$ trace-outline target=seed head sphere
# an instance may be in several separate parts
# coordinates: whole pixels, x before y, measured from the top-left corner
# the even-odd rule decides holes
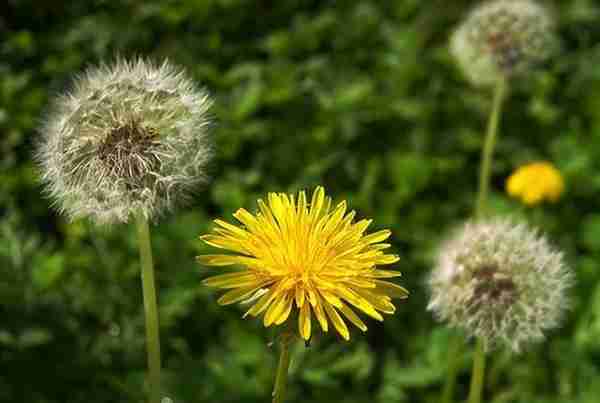
[[[152,219],[188,200],[196,186],[206,180],[205,168],[211,154],[208,131],[209,119],[207,115],[211,102],[207,93],[196,86],[183,70],[167,62],[158,65],[142,59],[131,61],[119,60],[111,64],[90,68],[75,80],[71,91],[55,99],[41,131],[42,136],[37,155],[47,189],[57,208],[72,219],[88,217],[101,224],[127,221],[133,212],[140,212],[148,219]]]
[[[517,352],[521,351],[525,345],[543,339],[547,330],[557,327],[568,304],[567,292],[573,281],[571,272],[564,263],[562,254],[553,248],[544,237],[524,224],[515,224],[508,220],[492,219],[483,221],[469,222],[457,231],[440,249],[436,266],[429,279],[431,297],[428,309],[434,312],[437,318],[465,331],[470,336],[483,339],[488,349],[502,344]]]

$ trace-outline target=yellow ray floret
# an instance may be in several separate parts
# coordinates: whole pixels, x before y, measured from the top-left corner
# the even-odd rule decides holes
[[[279,325],[287,321],[290,316],[297,317],[299,333],[307,341],[311,336],[313,317],[325,333],[332,327],[347,341],[350,337],[346,320],[365,332],[367,327],[354,310],[354,308],[379,321],[383,320],[382,314],[392,314],[396,311],[391,298],[407,298],[408,290],[385,279],[401,276],[397,271],[376,269],[378,265],[388,265],[399,261],[398,256],[384,252],[391,244],[383,243],[390,235],[389,229],[365,234],[371,220],[354,221],[355,211],[348,212],[345,201],[332,208],[331,198],[327,197],[323,187],[316,187],[309,201],[304,191],[294,195],[269,193],[266,201],[258,200],[259,212],[254,215],[241,208],[233,215],[242,225],[233,225],[221,220],[215,220],[216,226],[212,233],[201,237],[208,245],[235,253],[206,255],[197,257],[202,264],[214,266],[236,266],[238,271],[217,275],[204,280],[205,285],[228,290],[217,301],[223,305],[239,302],[252,304],[244,316],[262,316],[264,326]]]
[[[564,191],[564,181],[561,174],[551,163],[545,162],[535,162],[520,167],[509,177],[506,183],[506,190],[510,196],[520,199],[524,204],[531,205],[535,205],[541,203],[545,200],[552,202],[556,202],[560,197]]]

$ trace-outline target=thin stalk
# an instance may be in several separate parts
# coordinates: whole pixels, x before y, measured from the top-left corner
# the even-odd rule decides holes
[[[156,293],[153,262],[149,228],[147,219],[142,214],[138,212],[135,218],[138,235],[141,269],[141,275],[145,316],[146,336],[146,344],[149,375],[149,403],[160,403],[161,399],[160,390],[160,378],[161,364],[160,353],[159,322]]]
[[[479,190],[475,212],[475,216],[478,220],[486,215],[488,197],[494,148],[497,142],[499,122],[502,111],[502,106],[506,93],[507,85],[505,79],[500,79],[496,86],[494,94],[492,110],[489,119],[485,141],[482,153],[479,177]],[[485,370],[485,346],[483,340],[478,339],[476,346],[473,364],[470,389],[468,403],[480,403],[484,380]]]
[[[502,111],[502,106],[506,95],[507,85],[505,79],[500,79],[495,87],[492,109],[489,117],[484,145],[482,149],[481,160],[479,175],[479,184],[474,216],[478,219],[483,218],[486,213],[493,156],[494,149],[497,141],[499,124]],[[442,396],[441,403],[451,403],[455,387],[461,343],[462,341],[460,337],[456,336],[451,342],[448,359],[448,372]],[[480,389],[483,382],[485,358],[483,354],[483,362],[480,375],[481,379],[477,382],[481,382]],[[471,390],[470,397],[475,391]],[[477,395],[481,396],[481,389]],[[472,380],[475,381],[475,372]]]
[[[459,361],[462,343],[462,337],[458,335],[451,335],[450,346],[448,353],[448,361],[447,374],[442,396],[441,403],[451,403],[454,392]]]
[[[481,398],[482,392],[484,379],[485,365],[486,356],[485,355],[485,348],[484,343],[480,338],[477,341],[473,364],[472,375],[469,396],[468,403],[481,403]]]
[[[488,196],[491,173],[491,168],[494,150],[497,139],[497,135],[501,113],[502,113],[502,106],[506,91],[506,83],[504,79],[500,79],[497,83],[494,95],[492,110],[488,122],[487,131],[484,145],[482,152],[479,179],[479,188],[475,212],[475,218],[482,218],[486,212],[486,204]]]
[[[280,335],[280,355],[279,362],[276,374],[274,389],[272,394],[273,398],[272,403],[282,403],[284,402],[287,386],[287,382],[290,359],[290,344],[293,337],[287,331]]]

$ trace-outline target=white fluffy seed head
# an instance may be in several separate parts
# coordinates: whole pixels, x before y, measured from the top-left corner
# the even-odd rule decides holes
[[[127,222],[132,213],[139,211],[150,220],[188,200],[196,186],[206,180],[206,166],[212,153],[208,133],[209,123],[208,112],[211,102],[207,93],[195,85],[182,70],[166,61],[159,65],[142,59],[132,61],[118,60],[112,64],[88,69],[84,74],[76,79],[71,92],[55,99],[41,131],[42,135],[37,154],[43,180],[58,209],[72,218],[90,217],[99,223]]]
[[[550,14],[543,6],[532,0],[493,0],[477,6],[456,30],[451,38],[450,49],[457,62],[469,80],[476,85],[483,86],[493,85],[497,81],[526,73],[543,61],[553,52],[557,44],[557,39],[554,33],[554,21]]]
[[[469,336],[484,339],[487,350],[503,344],[515,352],[519,352],[526,344],[543,339],[545,330],[557,327],[567,306],[567,292],[573,282],[572,274],[563,261],[562,254],[551,247],[543,236],[523,224],[515,224],[502,218],[477,222],[468,222],[443,244],[439,252],[437,263],[428,280],[431,296],[428,307],[439,320],[448,322],[450,326],[464,329]]]

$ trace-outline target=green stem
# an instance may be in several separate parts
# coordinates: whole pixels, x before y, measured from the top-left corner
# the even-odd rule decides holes
[[[459,361],[462,343],[462,337],[453,334],[450,341],[450,347],[448,353],[448,359],[447,374],[442,396],[441,403],[451,403],[454,392]]]
[[[141,267],[141,277],[143,289],[143,296],[145,316],[146,336],[146,344],[149,375],[150,394],[149,403],[160,403],[161,398],[160,393],[160,378],[161,364],[160,353],[159,324],[154,273],[149,227],[148,222],[141,212],[137,212],[135,217],[138,235]]]
[[[486,136],[484,146],[482,150],[481,162],[479,178],[479,189],[475,212],[475,218],[481,218],[485,215],[491,174],[491,169],[493,153],[495,147],[500,117],[502,110],[502,105],[506,91],[506,83],[504,79],[500,79],[497,84],[494,95],[492,111],[489,118]]]
[[[487,130],[481,157],[481,162],[479,176],[479,186],[474,214],[477,219],[484,217],[486,212],[486,205],[488,197],[492,162],[494,149],[496,144],[499,124],[502,111],[502,106],[507,90],[507,85],[505,79],[500,79],[497,84],[494,93],[492,110],[488,121]],[[448,365],[448,372],[442,396],[442,403],[451,403],[456,381],[456,374],[457,373],[461,339],[457,336],[449,350]],[[481,379],[481,383],[483,380],[483,370],[482,368]]]
[[[481,403],[481,398],[483,386],[485,367],[485,346],[483,340],[479,339],[478,338],[477,342],[473,364],[471,382],[468,403]]]
[[[280,357],[276,375],[274,389],[272,394],[273,398],[272,403],[282,403],[284,402],[287,386],[287,381],[290,359],[290,353],[289,348],[292,337],[287,331],[280,335]]]

